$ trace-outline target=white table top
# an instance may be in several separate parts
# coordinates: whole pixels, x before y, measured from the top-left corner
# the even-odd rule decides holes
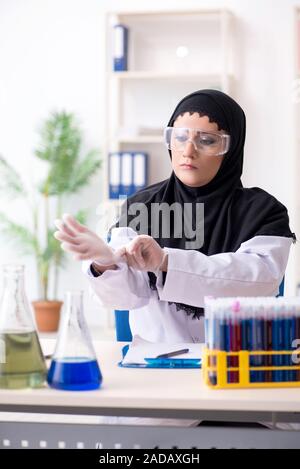
[[[300,412],[300,388],[232,390],[211,390],[203,384],[201,371],[197,369],[137,369],[121,368],[117,365],[121,357],[121,347],[125,344],[114,342],[96,342],[95,347],[103,377],[102,388],[96,391],[74,392],[53,390],[47,387],[41,389],[9,390],[0,390],[0,404],[3,410],[3,405],[44,406],[62,407],[62,413],[65,406],[90,408],[111,408],[158,409],[205,410],[277,412]],[[49,350],[49,342],[46,349]]]

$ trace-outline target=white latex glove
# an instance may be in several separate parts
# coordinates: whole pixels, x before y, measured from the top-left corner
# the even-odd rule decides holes
[[[135,237],[132,241],[125,246],[126,250],[126,257],[128,265],[138,270],[153,272],[155,273],[159,271],[163,264],[167,255],[167,252],[163,250],[155,240],[151,236],[145,235],[140,235]]]
[[[103,266],[112,265],[120,261],[120,260],[125,253],[125,247],[115,251],[109,246],[95,233],[85,226],[78,222],[75,218],[68,214],[64,214],[61,221],[60,219],[55,220],[55,225],[59,230],[54,233],[55,238],[62,242],[61,246],[64,251],[74,253],[74,259],[79,260],[91,260],[96,263]]]

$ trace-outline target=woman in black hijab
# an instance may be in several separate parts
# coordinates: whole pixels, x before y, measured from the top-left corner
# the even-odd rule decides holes
[[[110,266],[101,266],[99,249],[98,262],[89,262],[88,276],[96,277],[103,273],[107,274],[92,280],[95,291],[105,304],[109,303],[109,292],[115,297],[114,308],[139,310],[148,306],[151,298],[152,311],[143,323],[140,311],[134,315],[131,325],[135,332],[145,338],[162,341],[199,340],[199,334],[192,334],[190,321],[203,316],[204,295],[225,296],[259,296],[276,295],[286,268],[291,242],[295,240],[295,235],[290,231],[287,210],[278,200],[260,188],[244,188],[241,182],[246,126],[244,111],[231,97],[217,90],[200,90],[187,96],[180,101],[173,113],[164,134],[173,169],[170,178],[141,190],[127,200],[115,230],[127,230],[128,242],[120,253],[128,271],[135,277],[126,280],[117,262],[111,262]],[[93,259],[87,247],[81,249],[80,240],[76,238],[76,249],[62,229],[58,238],[68,242],[66,249],[77,253],[77,259]],[[118,303],[117,275],[126,282],[128,307],[125,299]],[[75,237],[80,225],[70,218],[64,221]],[[166,212],[159,218],[157,209],[172,206],[176,207],[166,221]],[[162,323],[161,328],[155,328],[155,321]],[[183,320],[183,314],[189,320],[187,325]],[[121,247],[117,241],[112,247]],[[183,332],[182,328],[189,329],[190,333]],[[149,299],[144,302],[137,299]],[[157,332],[151,334],[151,328]],[[105,286],[107,297],[103,292]]]
[[[204,234],[203,245],[197,250],[209,256],[214,254],[237,251],[241,244],[257,236],[274,236],[295,239],[295,235],[291,232],[286,208],[271,195],[259,188],[244,189],[241,182],[246,126],[245,114],[239,105],[231,98],[222,92],[214,90],[203,90],[192,93],[181,100],[173,113],[168,124],[168,128],[177,128],[185,141],[185,146],[179,146],[178,150],[175,142],[169,151],[172,162],[173,171],[169,179],[144,189],[128,200],[128,207],[136,201],[146,203],[151,218],[150,206],[154,203],[166,203],[170,206],[174,202],[193,205],[194,211],[197,203],[204,203]],[[213,151],[201,150],[201,140],[198,149],[184,134],[186,128],[201,129],[208,132],[202,136],[203,144],[209,145],[210,132],[230,136],[229,150],[223,155],[214,155]],[[140,253],[144,244],[144,258],[147,254],[153,262],[154,248],[145,250],[146,239],[136,238],[127,249],[128,263],[144,270],[147,266]],[[186,249],[187,240],[184,235],[176,239],[172,236],[167,238],[159,237],[155,238],[160,247]],[[176,304],[189,313],[193,312],[197,317],[203,310],[181,304]],[[152,287],[154,283],[153,275],[149,274]],[[171,233],[175,233],[176,227],[172,226]],[[166,259],[162,268],[166,271]],[[191,169],[183,165],[192,165]],[[278,277],[278,286],[282,279]],[[195,135],[195,140],[202,137]],[[151,265],[153,271],[157,266]],[[163,259],[162,253],[158,260]]]

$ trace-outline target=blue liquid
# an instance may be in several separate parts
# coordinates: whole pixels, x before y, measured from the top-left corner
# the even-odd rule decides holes
[[[83,357],[75,358],[70,357],[70,358],[56,360],[52,360],[47,379],[49,386],[56,389],[67,390],[87,390],[98,389],[102,382],[102,376],[97,361]]]

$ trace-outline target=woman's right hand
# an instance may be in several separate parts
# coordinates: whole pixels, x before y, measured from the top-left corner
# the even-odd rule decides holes
[[[60,241],[62,249],[66,251],[74,254],[74,259],[79,260],[91,260],[99,265],[106,266],[114,264],[119,261],[125,253],[125,248],[122,248],[117,251],[115,251],[109,246],[95,233],[85,226],[78,222],[75,218],[68,214],[64,214],[61,221],[60,219],[55,220],[55,226],[59,229],[54,233],[54,237]]]

